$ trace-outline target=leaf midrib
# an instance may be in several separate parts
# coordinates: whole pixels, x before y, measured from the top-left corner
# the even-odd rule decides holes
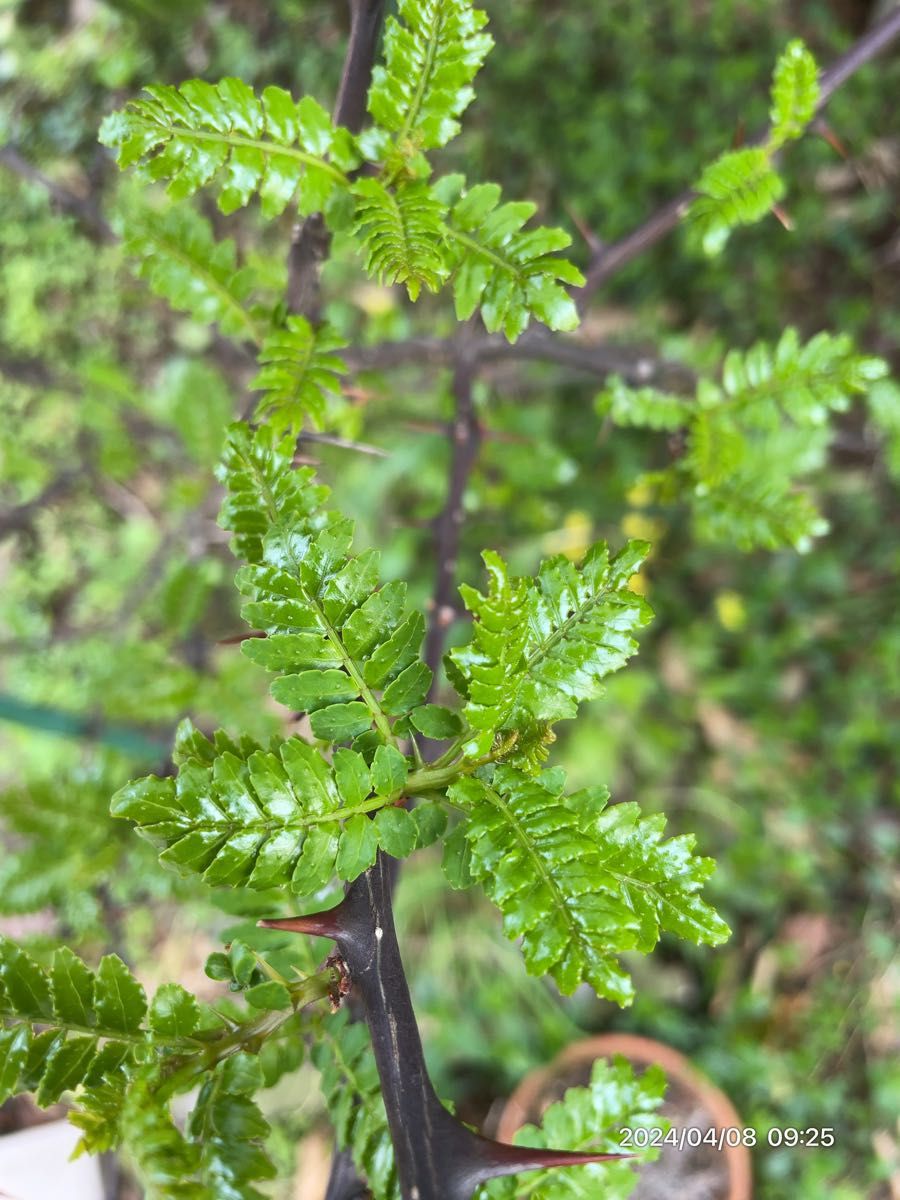
[[[340,808],[324,814],[299,815],[283,821],[277,819],[240,821],[223,813],[221,821],[207,819],[192,821],[184,827],[186,832],[206,830],[221,831],[228,836],[247,831],[258,831],[269,834],[284,831],[304,829],[311,825],[340,822],[360,813],[365,814],[393,804],[395,799],[382,796],[374,796],[357,805]],[[171,818],[163,821],[142,824],[141,828],[152,830],[156,824],[168,825]],[[172,816],[186,815],[175,811]]]
[[[213,142],[230,146],[256,149],[266,157],[282,156],[292,158],[308,166],[314,166],[323,170],[342,185],[349,186],[347,176],[338,167],[321,157],[291,145],[251,138],[238,134],[198,129],[166,122],[157,122],[145,118],[145,123],[153,127],[161,127],[168,131],[169,139],[176,139]]]
[[[553,876],[547,869],[544,861],[535,848],[533,840],[529,838],[522,824],[510,806],[506,803],[501,794],[486,786],[485,793],[487,798],[503,815],[509,828],[513,831],[519,841],[535,864],[539,877],[547,886],[551,892],[570,932],[571,939],[587,945],[583,930],[575,922],[566,899]]]
[[[195,1051],[209,1044],[201,1040],[167,1035],[161,1035],[152,1030],[142,1030],[137,1033],[124,1032],[105,1027],[69,1021],[64,1021],[54,1016],[24,1014],[0,1004],[0,1017],[16,1021],[18,1023],[44,1027],[66,1033],[82,1034],[107,1041],[123,1042],[135,1045],[147,1045],[150,1038],[156,1043]]]
[[[560,624],[525,660],[524,672],[529,672],[538,662],[547,657],[556,646],[566,639],[567,634],[577,625],[586,620],[592,609],[598,606],[604,598],[615,594],[615,588],[604,586],[597,591],[591,593],[584,601],[577,604],[573,613]]]
[[[151,232],[150,237],[164,252],[184,265],[194,274],[203,278],[210,290],[220,297],[229,309],[239,317],[254,342],[258,345],[263,341],[260,329],[240,302],[217,277],[213,274],[205,263],[191,257],[175,242]]]
[[[291,573],[298,584],[304,598],[314,610],[327,637],[338,653],[344,667],[357,688],[358,694],[367,706],[380,733],[388,745],[397,745],[390,724],[374,695],[344,645],[339,633],[327,616],[318,597],[310,593],[303,583],[299,563],[292,557],[293,569]],[[278,517],[278,510],[275,498],[262,472],[251,456],[247,462],[256,478],[268,510],[270,522],[276,524]]]
[[[436,59],[444,20],[444,15],[439,1],[434,7],[431,29],[426,41],[425,61],[401,129],[396,138],[397,143],[407,140],[421,113],[422,107]]]

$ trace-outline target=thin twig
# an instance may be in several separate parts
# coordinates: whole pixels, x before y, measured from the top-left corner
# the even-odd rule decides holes
[[[339,448],[374,457],[389,458],[390,452],[373,445],[333,435],[304,430],[299,437],[299,442],[308,442],[329,445]]]
[[[75,217],[94,238],[107,244],[116,240],[115,233],[98,208],[90,199],[84,199],[54,181],[25,159],[13,145],[7,145],[0,148],[0,164],[6,167],[21,178],[38,185],[45,189],[56,206],[61,210]]]
[[[332,938],[348,971],[354,995],[361,999],[372,1042],[403,1200],[469,1200],[476,1187],[492,1178],[531,1170],[626,1158],[631,1155],[571,1152],[519,1147],[494,1142],[472,1131],[440,1103],[428,1073],[394,926],[392,898],[396,861],[379,851],[375,865],[349,885],[342,902],[331,910],[306,916],[261,921],[259,925]],[[329,1195],[344,1200],[358,1193],[352,1175],[340,1191],[329,1185]],[[338,1157],[336,1168],[346,1175],[346,1165]]]
[[[592,295],[609,279],[632,260],[656,244],[676,227],[697,193],[689,187],[664,204],[637,228],[617,241],[609,244],[592,257],[586,272],[586,283],[575,293],[579,308],[583,311]],[[817,116],[839,88],[857,71],[885,49],[900,36],[900,5],[891,11],[820,75],[819,95],[816,111]],[[752,145],[765,141],[769,132],[768,127],[745,144]]]
[[[476,367],[498,363],[522,361],[543,361],[602,379],[616,373],[632,385],[645,385],[665,379],[672,388],[681,385],[689,389],[694,381],[693,373],[682,364],[661,358],[643,348],[625,345],[593,344],[573,338],[563,338],[536,327],[511,344],[503,336],[485,335],[467,341],[466,354]],[[382,370],[405,366],[452,366],[458,358],[459,337],[433,338],[420,337],[401,341],[392,341],[345,350],[343,356],[351,371]]]

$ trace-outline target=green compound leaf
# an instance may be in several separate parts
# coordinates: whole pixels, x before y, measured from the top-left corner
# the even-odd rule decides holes
[[[378,125],[394,134],[401,154],[439,147],[451,140],[459,131],[458,118],[475,96],[470,85],[494,41],[483,29],[488,19],[467,0],[401,0],[398,8],[400,20],[388,17],[384,40],[385,65],[375,67],[368,103],[369,111]]]
[[[877,389],[889,371],[886,362],[857,352],[849,336],[821,333],[802,344],[793,328],[787,328],[776,344],[759,342],[746,351],[731,350],[724,359],[720,380],[699,379],[695,399],[690,402],[645,388],[634,391],[619,381],[598,399],[598,411],[620,424],[685,429],[684,453],[673,467],[643,479],[650,492],[669,502],[682,496],[691,506],[697,535],[703,540],[727,542],[745,549],[791,547],[805,551],[828,528],[811,497],[799,488],[807,476],[825,465],[831,414],[847,410],[855,397]]]
[[[329,397],[340,395],[340,377],[346,369],[343,360],[333,352],[346,344],[328,325],[314,329],[304,317],[291,315],[287,317],[285,328],[275,330],[266,336],[259,353],[260,370],[250,386],[265,393],[256,406],[256,420],[266,420],[278,437],[288,432],[296,437],[307,420],[314,428],[321,429],[325,424]]]
[[[328,494],[327,487],[313,483],[314,472],[310,469],[293,470],[295,442],[292,438],[280,439],[266,426],[262,426],[253,434],[245,424],[234,424],[229,428],[222,462],[215,474],[228,487],[219,516],[219,525],[233,533],[231,547],[236,556],[249,563],[263,563],[263,539],[276,521],[288,526],[301,528],[312,527],[313,520]]]
[[[325,208],[335,188],[346,188],[346,172],[359,162],[349,133],[333,126],[327,113],[309,96],[296,103],[284,89],[268,86],[259,97],[240,79],[226,78],[215,85],[195,79],[176,87],[158,84],[145,89],[150,98],[131,101],[126,108],[105,118],[99,139],[107,146],[116,147],[121,168],[143,162],[151,178],[169,180],[169,192],[178,199],[189,196],[225,171],[218,202],[221,210],[227,214],[246,204],[254,193],[259,192],[265,217],[277,217],[296,196],[300,212],[305,215]]]
[[[407,613],[405,584],[395,582],[379,588],[377,552],[351,555],[352,523],[321,508],[328,490],[312,482],[311,472],[291,471],[292,444],[278,445],[266,429],[253,434],[243,425],[230,430],[221,477],[229,490],[220,521],[236,532],[235,546],[251,563],[239,576],[239,585],[248,599],[243,616],[268,636],[244,641],[243,652],[258,664],[284,676],[273,684],[273,694],[280,702],[310,713],[314,736],[333,743],[354,739],[374,729],[381,741],[393,741],[390,720],[419,705],[430,684],[430,673],[419,658],[425,625],[421,613]]]
[[[664,817],[642,818],[636,804],[607,807],[607,791],[594,787],[564,797],[559,772],[548,772],[536,779],[508,767],[499,767],[490,785],[472,778],[451,785],[449,798],[467,814],[462,827],[471,852],[466,869],[504,914],[504,931],[510,939],[520,939],[527,970],[534,975],[552,974],[562,992],[570,995],[581,982],[589,982],[599,994],[624,1005],[631,1002],[634,987],[616,957],[629,949],[649,953],[665,930],[697,943],[717,944],[727,939],[729,928],[697,894],[715,867],[711,860],[694,858],[691,836],[662,840]],[[460,884],[459,845],[446,863],[453,884]]]
[[[133,1054],[134,1045],[145,1040],[142,1022],[147,1010],[143,988],[116,955],[106,955],[94,973],[66,947],[56,949],[50,970],[43,969],[22,948],[0,935],[0,1019],[14,1023],[10,1029],[0,1029],[0,1098],[26,1091],[35,1091],[37,1103],[44,1108],[57,1102],[64,1093],[83,1085],[98,1086],[116,1075]]]
[[[692,408],[690,400],[684,397],[662,392],[650,387],[632,388],[619,375],[613,375],[607,380],[605,388],[595,399],[595,410],[601,418],[609,418],[616,426],[675,431],[687,424]]]
[[[500,185],[485,183],[470,188],[453,204],[448,221],[447,236],[457,317],[466,321],[478,308],[488,331],[502,330],[509,341],[515,341],[534,316],[552,329],[565,331],[577,328],[579,320],[575,303],[563,284],[580,285],[585,281],[577,268],[556,253],[571,244],[570,236],[562,229],[546,227],[523,228],[537,209],[531,202],[501,202]]]
[[[819,96],[818,69],[815,59],[803,42],[798,39],[790,42],[777,60],[772,80],[770,117],[771,123],[770,144],[775,148],[800,137],[815,114]]]
[[[789,44],[777,61],[772,82],[771,130],[765,144],[724,153],[704,170],[696,186],[699,195],[689,207],[690,236],[710,257],[720,253],[734,227],[755,223],[764,217],[784,193],[784,184],[773,163],[776,152],[787,142],[799,138],[815,114],[819,93],[816,62],[801,40]]]
[[[526,1125],[515,1134],[514,1142],[519,1145],[584,1151],[615,1152],[622,1149],[622,1129],[668,1129],[668,1122],[656,1113],[664,1097],[666,1081],[661,1069],[653,1065],[637,1077],[626,1059],[618,1056],[611,1061],[599,1059],[593,1064],[589,1086],[568,1088],[563,1099],[550,1106],[543,1115],[541,1127]],[[477,1194],[479,1200],[512,1200],[526,1195],[536,1200],[612,1200],[626,1200],[637,1184],[636,1168],[658,1156],[658,1151],[650,1150],[631,1160],[591,1164],[583,1167],[535,1172],[491,1182]]]
[[[212,1200],[209,1191],[196,1179],[199,1168],[199,1147],[186,1139],[174,1123],[167,1105],[158,1097],[158,1081],[153,1068],[147,1068],[130,1083],[121,1100],[119,1123],[120,1135],[129,1148],[130,1158],[140,1181],[148,1194],[160,1200]]]
[[[744,354],[733,349],[725,358],[722,373],[722,386],[728,406],[739,414],[742,421],[756,428],[776,430],[786,417],[793,425],[813,427],[825,425],[830,412],[847,411],[854,396],[866,392],[873,382],[886,376],[889,369],[883,359],[858,354],[849,335],[833,335],[823,331],[802,345],[794,328],[787,328],[776,345],[759,342]]]
[[[400,183],[391,191],[377,179],[365,178],[352,185],[356,203],[354,231],[361,240],[367,273],[383,284],[404,283],[411,300],[417,299],[423,287],[432,292],[438,291],[446,276],[447,270],[442,252],[444,207],[428,184],[421,182]]]
[[[406,759],[393,747],[379,747],[371,771],[361,755],[343,748],[331,765],[316,748],[296,737],[241,756],[228,749],[214,757],[210,766],[203,757],[182,759],[177,779],[149,777],[129,783],[112,798],[112,814],[134,821],[141,835],[159,849],[162,863],[181,874],[200,874],[208,884],[263,889],[290,884],[297,893],[312,894],[338,877],[351,882],[374,862],[379,845],[394,855],[411,852],[419,842],[415,826],[402,819],[371,820],[371,815],[391,804],[406,782]]]
[[[233,1196],[238,1200],[264,1200],[263,1194],[253,1185],[257,1182],[274,1178],[277,1170],[264,1150],[264,1141],[271,1130],[251,1094],[263,1085],[259,1062],[245,1053],[221,1063],[204,1084],[188,1123],[187,1133],[200,1147],[199,1176],[213,1200],[221,1196]]]
[[[715,255],[721,252],[732,230],[739,225],[754,224],[765,216],[784,193],[783,181],[773,166],[768,147],[751,147],[725,153],[705,169],[696,185],[699,196],[692,202],[688,215],[692,234],[708,255]]]
[[[525,776],[506,768],[497,772],[492,788],[473,778],[451,786],[448,797],[470,815],[462,827],[471,852],[467,869],[503,914],[504,933],[512,940],[520,939],[527,970],[534,975],[551,974],[562,992],[569,995],[585,980],[600,994],[627,1005],[634,995],[631,981],[614,956],[637,946],[638,923],[623,901],[607,894],[592,877],[597,853],[590,834],[581,829],[576,811],[562,798]],[[451,881],[459,883],[455,862]]]
[[[646,543],[630,542],[611,560],[605,542],[593,545],[578,568],[562,555],[545,561],[534,579],[513,579],[501,557],[488,551],[484,556],[491,582],[487,596],[464,584],[460,590],[467,607],[475,619],[470,643],[449,652],[466,698],[465,715],[475,734],[468,753],[486,754],[495,735],[541,739],[540,725],[576,715],[578,702],[602,695],[602,678],[621,667],[638,648],[632,634],[648,622],[651,612],[645,601],[627,586],[649,551]]]
[[[273,1178],[276,1170],[261,1145],[270,1129],[249,1093],[263,1085],[259,1066],[244,1054],[237,1054],[206,1075],[184,1133],[174,1123],[160,1085],[162,1081],[157,1064],[148,1067],[131,1080],[122,1098],[120,1128],[139,1178],[149,1196],[163,1200],[265,1200],[255,1183]]]
[[[217,323],[224,334],[259,343],[262,339],[264,326],[253,314],[247,300],[256,283],[254,272],[248,268],[237,268],[235,243],[229,239],[217,240],[208,221],[185,204],[179,204],[162,213],[146,212],[127,218],[123,242],[127,253],[137,258],[137,274],[147,280],[153,291],[164,298],[177,310],[187,312],[199,322],[208,324]]]
[[[299,1063],[296,1051],[283,1052],[275,1042],[262,1043],[293,1018],[294,997],[286,985],[269,981],[247,989],[244,994],[254,1008],[244,1021],[215,1020],[178,984],[163,985],[153,999],[146,1028],[141,1024],[148,1011],[143,990],[116,955],[105,956],[94,974],[67,949],[57,950],[51,970],[45,971],[9,939],[0,937],[0,1097],[31,1090],[43,1108],[74,1092],[71,1122],[84,1132],[76,1153],[108,1151],[124,1143],[149,1196],[211,1200],[264,1200],[254,1183],[273,1177],[274,1169],[260,1145],[270,1130],[249,1095],[276,1080],[283,1065]],[[199,1095],[184,1134],[173,1124],[168,1107],[170,1096],[199,1087]],[[227,979],[246,968],[235,942]],[[252,982],[260,959],[245,945],[242,958],[249,961],[248,982]],[[280,1009],[287,1015],[272,1020]]]
[[[763,444],[744,457],[740,471],[708,493],[701,493],[694,498],[692,515],[697,538],[702,541],[731,544],[746,552],[759,547],[770,550],[790,546],[800,553],[808,552],[815,540],[828,532],[829,525],[808,495],[790,490],[788,485],[775,478],[766,478],[765,473],[778,449],[773,445],[769,455]]]

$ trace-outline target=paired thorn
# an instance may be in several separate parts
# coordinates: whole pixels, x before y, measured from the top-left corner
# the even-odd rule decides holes
[[[331,938],[337,942],[337,951],[326,961],[342,973],[331,998],[334,1010],[350,989],[351,977],[365,1009],[382,1086],[404,1200],[467,1200],[476,1188],[491,1178],[521,1172],[629,1159],[634,1154],[569,1151],[523,1147],[493,1141],[472,1131],[444,1108],[433,1089],[426,1068],[396,940],[384,871],[384,858],[380,855],[378,865],[351,885],[343,900],[330,910],[307,915],[258,921],[261,927]]]
[[[481,1157],[485,1170],[484,1179],[527,1171],[584,1165],[638,1157],[632,1152],[588,1152],[533,1148],[502,1143],[482,1138],[483,1150]]]

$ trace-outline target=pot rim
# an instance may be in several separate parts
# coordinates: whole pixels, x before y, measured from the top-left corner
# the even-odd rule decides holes
[[[585,1038],[566,1047],[548,1064],[527,1074],[508,1099],[500,1115],[497,1132],[498,1140],[510,1142],[520,1126],[525,1123],[531,1110],[551,1079],[575,1065],[620,1054],[641,1068],[658,1063],[669,1078],[676,1079],[683,1087],[695,1094],[710,1113],[716,1128],[743,1128],[743,1123],[729,1097],[705,1076],[685,1055],[666,1044],[644,1036],[628,1033],[608,1033]],[[729,1172],[729,1200],[752,1200],[752,1171],[750,1150],[742,1143],[736,1146],[726,1144],[723,1149]]]

